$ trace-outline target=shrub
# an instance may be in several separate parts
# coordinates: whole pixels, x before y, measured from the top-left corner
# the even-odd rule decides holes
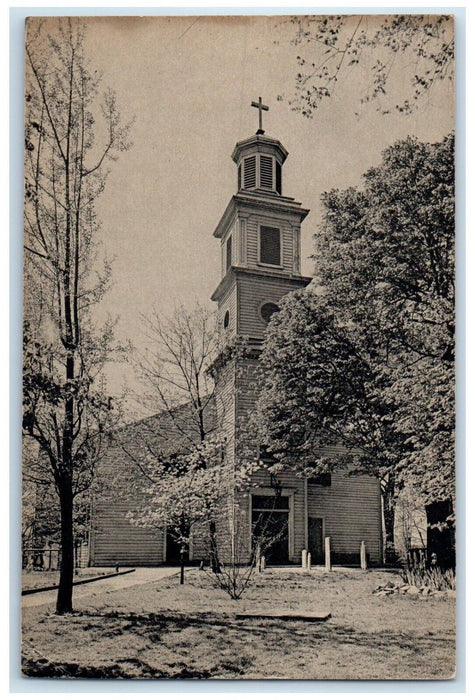
[[[410,569],[404,568],[400,575],[405,583],[419,587],[427,587],[433,590],[441,591],[448,590],[455,590],[455,574],[453,569],[449,569],[444,571],[438,567],[426,568],[422,565],[418,565]]]

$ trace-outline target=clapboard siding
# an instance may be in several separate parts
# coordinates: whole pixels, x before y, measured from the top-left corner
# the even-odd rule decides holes
[[[331,487],[308,485],[308,517],[324,517],[324,535],[331,537],[331,548],[337,562],[339,558],[343,563],[352,559],[357,563],[361,541],[364,540],[372,564],[382,564],[381,517],[381,497],[379,481],[375,477],[359,474],[350,474],[346,468],[333,472]]]
[[[218,312],[218,318],[219,328],[223,338],[230,336],[236,333],[237,329],[237,289],[235,285],[230,285],[223,295]],[[224,326],[224,318],[227,311],[229,312],[229,325],[225,330]]]
[[[146,462],[150,451],[166,455],[189,447],[189,438],[199,439],[191,405],[187,404],[176,408],[172,413],[164,412],[127,426],[116,433],[98,467],[98,483],[104,485],[101,494],[96,496],[92,505],[90,541],[90,562],[92,566],[116,565],[153,566],[165,562],[165,537],[163,531],[152,531],[134,526],[127,517],[127,512],[140,510],[140,505],[146,497],[145,489],[148,483],[137,466]],[[211,400],[207,404],[204,418],[206,431],[210,432],[216,428],[215,401]]]
[[[215,396],[217,423],[217,428],[223,435],[226,441],[226,458],[231,464],[234,460],[235,427],[236,421],[235,398],[235,362],[230,360],[220,372],[215,391]]]
[[[230,234],[232,237],[231,260],[231,264],[235,265],[239,259],[238,256],[239,245],[238,238],[238,224],[237,219],[235,216],[229,226],[227,233],[223,237],[221,241],[221,277],[224,277],[227,271],[226,261],[227,257],[227,242]]]
[[[295,279],[252,276],[241,275],[239,281],[237,303],[238,307],[237,330],[241,335],[259,338],[264,337],[266,325],[260,314],[260,308],[263,303],[270,301],[277,304],[286,294],[305,284],[299,285]]]
[[[164,563],[164,532],[148,530],[133,526],[127,517],[127,513],[136,506],[136,501],[106,502],[98,502],[93,509],[93,521],[91,533],[91,565],[96,566],[113,566],[117,563],[121,566],[155,566]]]
[[[283,488],[292,490],[294,498],[293,520],[294,544],[294,561],[299,561],[301,550],[306,547],[306,533],[307,529],[306,516],[324,517],[325,534],[331,537],[332,550],[342,563],[357,563],[361,541],[365,541],[372,564],[380,564],[382,560],[381,527],[381,498],[379,481],[372,476],[350,473],[349,468],[351,457],[346,449],[336,444],[323,447],[319,451],[319,455],[341,455],[342,468],[332,475],[332,487],[308,486],[308,516],[305,512],[305,481],[294,473],[287,471],[279,475]],[[241,361],[237,372],[236,389],[236,406],[237,414],[246,426],[246,420],[254,413],[258,390],[259,376],[259,362],[257,358],[248,358]],[[270,488],[270,475],[265,469],[256,474],[256,480],[263,488]],[[259,447],[256,443],[255,448],[256,455]]]

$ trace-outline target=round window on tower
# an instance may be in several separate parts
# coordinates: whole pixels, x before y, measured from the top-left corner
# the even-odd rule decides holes
[[[266,302],[261,306],[260,310],[260,314],[265,323],[269,322],[273,314],[280,310],[276,304],[272,302]]]
[[[230,319],[229,312],[230,311],[226,311],[224,316],[223,325],[225,329],[228,328]]]

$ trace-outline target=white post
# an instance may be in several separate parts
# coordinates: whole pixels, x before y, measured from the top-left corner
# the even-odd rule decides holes
[[[260,561],[260,571],[264,571],[266,566],[266,561],[265,556],[261,556]]]
[[[307,566],[307,551],[308,550],[304,549],[302,551],[302,567],[304,570]]]
[[[365,541],[361,541],[360,552],[360,563],[362,571],[367,569],[366,545],[365,547]]]
[[[311,570],[311,554],[312,553],[308,552],[307,557],[307,569],[310,570]]]
[[[326,571],[331,571],[331,558],[330,541],[330,537],[325,537],[325,567]]]

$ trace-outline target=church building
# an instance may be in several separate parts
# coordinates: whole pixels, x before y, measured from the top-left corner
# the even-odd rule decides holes
[[[238,460],[243,430],[256,405],[259,358],[268,322],[285,294],[308,286],[312,279],[301,274],[301,225],[309,211],[291,197],[284,195],[284,166],[288,153],[280,141],[266,135],[262,127],[262,111],[268,109],[260,99],[252,105],[259,109],[259,128],[255,135],[237,143],[231,156],[236,166],[237,187],[213,234],[221,246],[221,278],[212,296],[218,307],[218,322],[227,346],[244,348],[243,352],[231,353],[221,363],[216,379],[214,410],[216,420],[226,436],[225,458],[231,471]],[[244,550],[250,552],[254,526],[260,522],[268,522],[279,534],[267,553],[268,564],[298,564],[304,549],[311,552],[313,564],[322,564],[324,560],[324,538],[330,537],[333,564],[359,564],[360,546],[364,540],[370,565],[380,565],[383,561],[381,495],[379,481],[373,476],[351,473],[351,458],[336,446],[328,449],[341,456],[341,466],[331,473],[307,480],[292,472],[281,472],[276,476],[262,468],[249,492],[236,494],[246,519],[242,526],[248,540]],[[165,533],[148,533],[133,526],[126,520],[127,504],[105,503],[95,507],[90,542],[90,565],[154,565],[173,560],[173,545]],[[206,558],[206,547],[202,551],[197,538],[189,553],[190,561]]]

